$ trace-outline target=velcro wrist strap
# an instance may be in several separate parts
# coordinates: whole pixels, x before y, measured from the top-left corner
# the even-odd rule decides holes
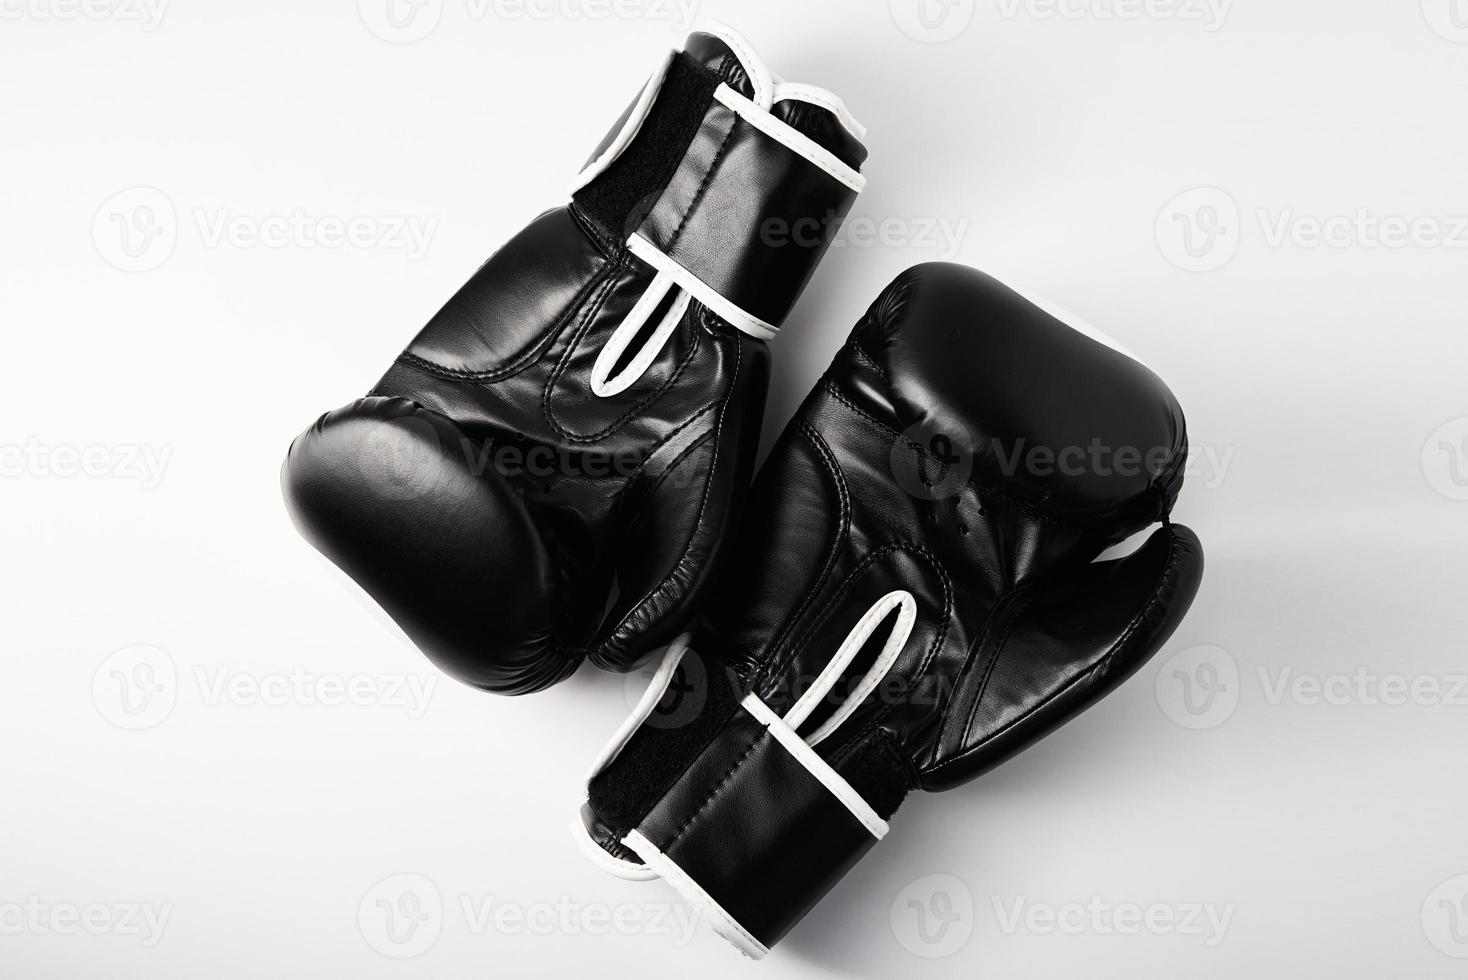
[[[887,825],[854,789],[757,697],[750,694],[723,729],[622,842],[652,870],[684,894],[723,935],[750,956],[759,957],[784,936],[887,830]]]
[[[685,54],[672,53],[579,174],[574,191],[575,203],[615,241],[672,283],[737,328],[764,340],[773,336],[793,306],[865,182],[860,173],[828,149],[729,86]]]

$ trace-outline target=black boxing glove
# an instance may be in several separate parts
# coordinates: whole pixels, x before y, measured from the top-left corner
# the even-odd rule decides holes
[[[934,263],[904,272],[875,302],[779,440],[756,481],[738,547],[702,625],[665,660],[644,700],[598,761],[576,831],[587,853],[617,874],[665,878],[743,951],[757,957],[778,941],[877,840],[908,791],[952,788],[1002,762],[1110,692],[1160,648],[1181,620],[1199,585],[1204,560],[1197,537],[1168,518],[1182,483],[1187,447],[1182,411],[1163,382],[1134,358],[1072,327],[976,270]],[[1106,549],[1160,521],[1141,547],[1125,557],[1097,560]]]
[[[704,594],[753,468],[768,378],[767,341],[786,317],[863,183],[861,129],[834,95],[775,78],[736,34],[720,28],[691,34],[683,51],[670,53],[579,174],[570,203],[546,212],[491,257],[421,332],[366,398],[326,415],[293,443],[283,470],[284,499],[301,534],[366,590],[441,668],[471,685],[507,694],[537,690],[567,677],[584,658],[620,671],[677,635]]]

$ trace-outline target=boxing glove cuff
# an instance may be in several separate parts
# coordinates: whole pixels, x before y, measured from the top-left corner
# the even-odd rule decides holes
[[[685,650],[675,643],[639,707],[598,761],[593,780],[648,723],[673,739],[702,741],[701,747],[624,834],[607,825],[590,803],[583,808],[581,825],[573,827],[591,859],[626,878],[661,877],[689,900],[721,935],[751,957],[760,958],[794,926],[887,831],[887,823],[872,805],[812,747],[841,725],[885,676],[911,625],[912,597],[899,591],[878,602],[848,638],[832,665],[782,717],[754,692],[740,696],[694,654],[691,672],[678,669]],[[806,737],[798,733],[879,624],[895,611],[897,620],[880,656],[847,701]],[[668,716],[648,722],[671,685],[689,692],[697,717]]]
[[[622,843],[689,900],[719,932],[752,958],[765,955],[887,831],[887,825],[856,791],[755,695],[748,695],[733,718]]]
[[[625,248],[656,274],[643,303],[628,317],[627,333],[634,333],[676,287],[742,331],[763,340],[772,338],[790,311],[865,181],[859,172],[861,128],[833,95],[809,86],[777,82],[734,32],[714,27],[707,31],[744,54],[748,96],[720,79],[686,52],[671,52],[580,173],[572,190],[577,210],[593,222],[606,248]],[[831,134],[835,150],[825,147],[786,121],[812,106],[831,115],[846,132]]]

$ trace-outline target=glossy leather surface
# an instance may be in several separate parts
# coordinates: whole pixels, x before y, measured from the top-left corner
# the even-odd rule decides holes
[[[759,946],[772,947],[877,842],[873,835],[766,731],[743,712],[733,718],[639,824],[638,831],[700,886]],[[752,837],[750,829],[776,827],[820,827],[819,834],[766,832]]]
[[[626,387],[611,394],[594,392],[591,379],[600,354],[654,282],[656,271],[628,250],[627,235],[684,189],[674,182],[706,117],[722,107],[707,102],[719,85],[750,95],[747,66],[722,38],[692,34],[635,137],[610,167],[582,185],[569,204],[544,212],[492,256],[427,324],[365,398],[324,417],[292,445],[281,477],[288,509],[306,538],[368,591],[438,665],[468,684],[507,694],[537,690],[566,677],[586,657],[607,668],[626,669],[684,628],[709,584],[752,473],[769,371],[768,348],[694,299],[646,368]],[[706,239],[714,232],[755,238],[750,200],[828,206],[818,178],[794,163],[756,174],[725,152],[706,176],[710,194],[690,197],[684,239]],[[856,165],[866,153],[825,109],[781,102],[770,113]],[[764,256],[761,268],[747,268],[740,255],[722,257],[730,290],[784,272],[791,303],[823,248]]]
[[[915,788],[941,790],[965,781],[1014,755],[1109,692],[1157,651],[1182,619],[1200,583],[1204,558],[1197,537],[1168,518],[1182,482],[1187,446],[1182,412],[1166,386],[1144,366],[1052,318],[991,278],[966,267],[933,263],[904,272],[875,302],[780,438],[756,481],[737,552],[670,690],[704,707],[690,722],[645,725],[590,783],[588,828],[596,842],[625,860],[621,837],[671,805],[669,794],[739,723],[733,699],[751,691],[778,716],[789,711],[878,601],[895,593],[910,594],[916,614],[905,635],[888,616],[846,675],[853,684],[876,658],[875,645],[894,631],[904,640],[883,682],[815,749],[884,818]],[[778,806],[779,793],[755,772],[737,777],[751,799],[772,802],[745,810],[737,836],[714,857],[700,856],[707,891],[750,881],[737,865],[820,838],[825,828]],[[803,887],[768,881],[765,893],[737,895],[732,902],[778,909],[788,929],[824,882],[812,879]],[[1159,522],[1139,549],[1124,557],[1097,562],[1104,549]],[[844,703],[847,682],[798,729],[806,738]],[[1073,466],[1055,462],[1070,446],[1098,447]],[[734,670],[736,693],[725,693],[725,665]],[[690,827],[703,818],[694,806],[683,815]]]

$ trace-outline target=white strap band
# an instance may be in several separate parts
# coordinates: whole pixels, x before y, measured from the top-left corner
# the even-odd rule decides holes
[[[652,880],[658,877],[658,873],[645,865],[617,858],[599,845],[591,836],[584,815],[573,816],[568,828],[579,851],[593,864],[602,870],[614,876],[625,880],[642,881]]]
[[[865,177],[830,151],[802,133],[777,118],[724,83],[715,88],[714,98],[734,112],[749,124],[804,158],[855,192],[860,193],[865,185]]]
[[[635,232],[628,239],[628,250],[660,273],[665,274],[700,303],[744,333],[762,340],[771,340],[778,332],[778,328],[741,309],[659,249],[639,233]]]
[[[774,103],[790,100],[806,102],[820,107],[832,113],[844,127],[858,140],[864,140],[868,129],[858,121],[838,96],[826,89],[808,84],[776,81]]]
[[[754,959],[760,959],[768,953],[768,948],[750,933],[694,880],[640,832],[632,829],[623,840],[623,844],[635,852],[648,866],[686,898],[717,932],[746,955]]]
[[[862,797],[785,722],[756,696],[751,694],[741,702],[741,706],[769,731],[782,747],[829,791],[878,840],[884,839],[889,827]]]
[[[721,22],[713,21],[698,30],[703,33],[716,37],[724,42],[737,57],[750,83],[754,102],[766,111],[772,106],[775,96],[775,82],[773,74],[746,39],[732,28]]]

